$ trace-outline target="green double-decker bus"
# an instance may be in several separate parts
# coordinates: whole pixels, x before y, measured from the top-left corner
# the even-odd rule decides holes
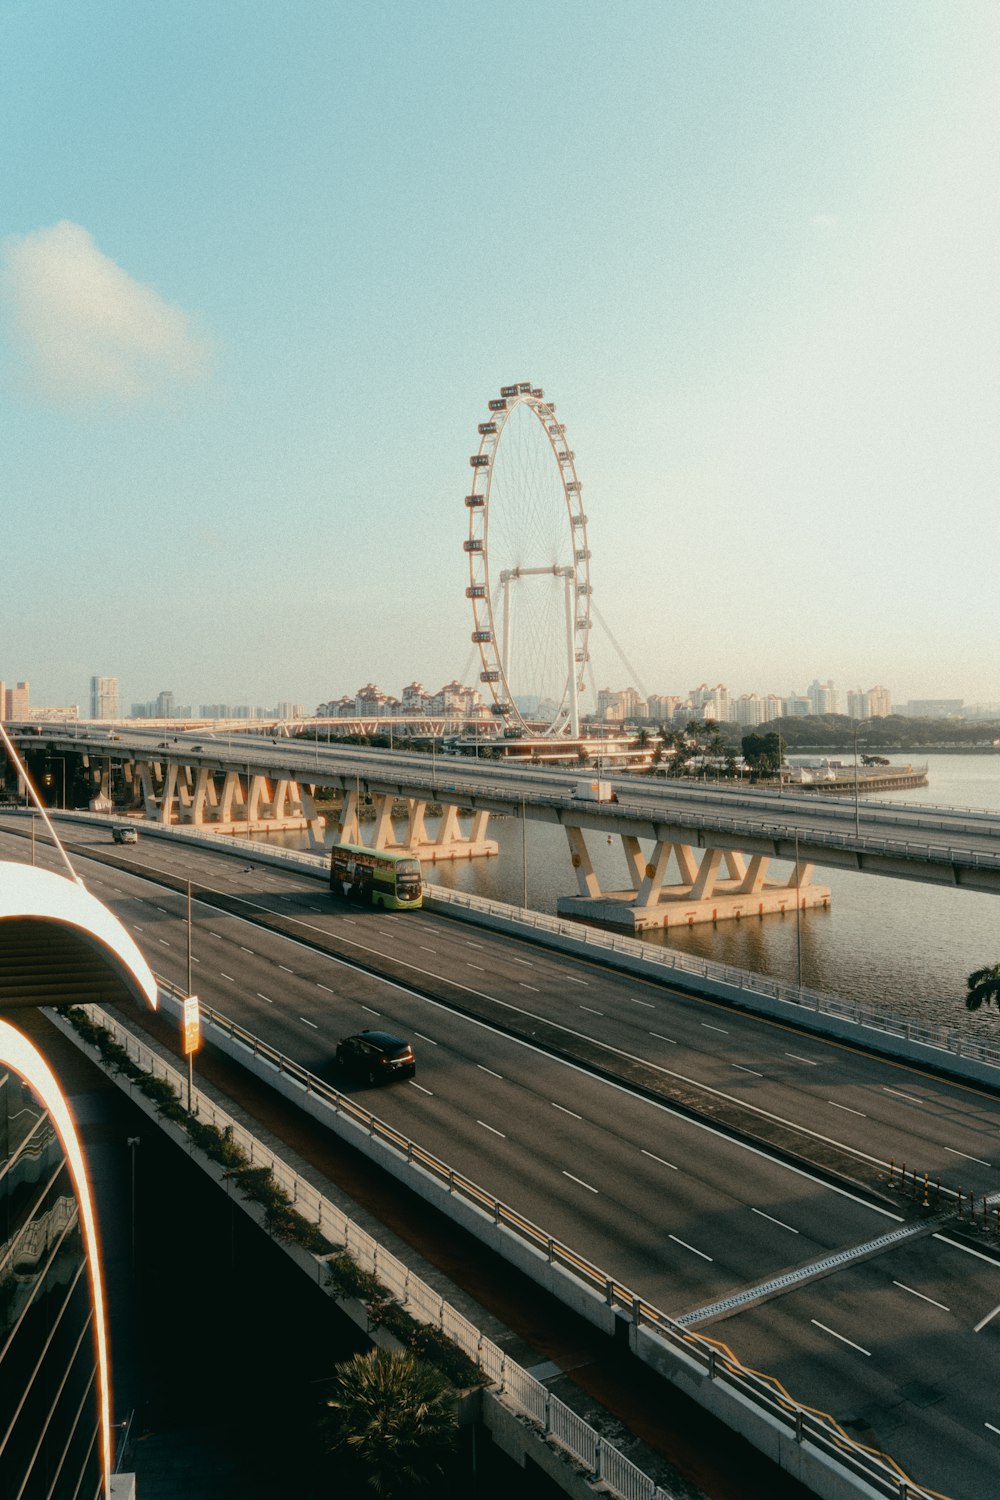
[[[393,910],[414,909],[422,906],[422,880],[419,860],[405,852],[382,851],[351,844],[336,844],[331,850],[330,885],[333,894],[352,901]]]

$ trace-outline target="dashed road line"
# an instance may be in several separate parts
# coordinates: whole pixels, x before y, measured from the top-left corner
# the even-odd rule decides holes
[[[491,1069],[480,1064],[476,1067],[481,1071],[482,1071],[499,1080],[503,1081],[503,1076]]]
[[[801,1232],[792,1226],[757,1208],[752,1207],[751,1211],[777,1225],[795,1234],[799,1234]]]
[[[915,1296],[937,1307],[946,1312],[950,1312],[950,1308],[930,1297],[901,1282],[894,1280],[893,1284]]]
[[[270,1004],[274,1003],[272,999],[266,995],[260,992],[256,992],[257,997],[260,998]]]
[[[599,1192],[597,1188],[572,1174],[564,1169],[562,1174],[579,1185],[585,1188],[597,1196]]]
[[[945,1147],[944,1149],[951,1154],[958,1156],[975,1163],[990,1167],[992,1163],[957,1150],[953,1148]]]
[[[862,1118],[868,1118],[865,1113],[856,1109],[840,1104],[835,1101],[827,1100],[828,1104],[834,1107]]]
[[[313,1029],[319,1029],[317,1025],[304,1017],[300,1016],[299,1019],[305,1024]]]
[[[736,1064],[731,1064],[733,1068],[758,1077],[763,1077],[764,1075],[758,1071],[742,1065]]]
[[[643,1148],[642,1153],[651,1159],[673,1170],[677,1171],[678,1169],[676,1165],[666,1160]]]
[[[823,1324],[814,1319],[810,1319],[811,1323],[840,1341],[853,1348],[867,1357],[871,1357],[871,1352]]]
[[[582,1116],[567,1108],[553,1101],[550,1101],[554,1108],[569,1115],[578,1120],[582,1120]]]
[[[794,1054],[790,1052],[785,1052],[785,1056],[801,1062],[810,1066],[817,1066],[819,1065],[817,1061],[805,1058],[797,1054]]]
[[[477,1120],[477,1123],[487,1130],[505,1140],[507,1135],[481,1120]]]
[[[713,1262],[713,1257],[691,1245],[673,1234],[668,1234],[668,1238],[672,1240],[679,1245],[709,1262]]]
[[[585,1005],[581,1005],[578,1007],[582,1010],[600,1017],[603,1017],[604,1013]]]
[[[728,1029],[716,1026],[709,1023],[701,1022],[701,1026],[706,1029],[708,1029],[725,1034],[729,1034]]]
[[[234,978],[223,971],[219,971],[221,976],[225,979],[231,982],[235,982]]]

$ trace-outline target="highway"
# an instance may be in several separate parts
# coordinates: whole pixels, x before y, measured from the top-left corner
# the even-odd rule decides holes
[[[635,979],[432,915],[386,915],[335,906],[322,885],[306,877],[152,838],[113,854],[108,832],[77,826],[71,837],[124,868],[84,862],[87,885],[124,920],[158,972],[182,985],[187,974],[184,899],[144,878],[153,868],[246,898],[248,917],[293,919],[299,940],[196,901],[194,927],[195,987],[205,1001],[329,1081],[336,1039],[365,1025],[395,1029],[412,1038],[419,1057],[416,1080],[364,1095],[382,1117],[674,1316],[833,1252],[870,1241],[898,1225],[891,1202],[881,1207],[809,1167],[808,1156],[834,1150],[856,1160],[862,1178],[891,1155],[982,1193],[995,1190],[1000,1152],[1000,1103],[983,1090],[967,1088]],[[780,1377],[799,1400],[832,1412],[863,1442],[874,1436],[920,1481],[956,1497],[993,1495],[1000,1475],[1000,1316],[973,1331],[1000,1303],[1000,1265],[946,1237],[927,1237],[708,1325],[702,1332],[725,1341],[746,1362]],[[799,1167],[650,1096],[649,1078],[683,1086],[710,1105],[723,1099],[781,1126],[804,1159]],[[591,1047],[620,1082],[552,1057],[529,1037],[533,1026],[548,1044],[553,1022],[570,1047]],[[524,1034],[519,1040],[449,1006],[449,995],[466,1009],[501,1007]],[[24,858],[25,842],[7,831],[25,820],[2,819],[0,853]],[[322,945],[388,976],[362,972]]]
[[[48,747],[56,753],[79,751],[115,758],[162,759],[219,771],[254,772],[305,783],[445,801],[468,807],[607,832],[792,858],[796,851],[815,864],[1000,892],[1000,816],[992,813],[861,799],[856,809],[852,799],[721,784],[697,785],[654,777],[613,773],[618,802],[600,804],[573,797],[581,773],[569,770],[440,754],[433,755],[259,735],[213,736],[202,729],[174,734],[123,726],[113,731],[52,725],[39,734],[21,732],[15,737],[26,751]]]

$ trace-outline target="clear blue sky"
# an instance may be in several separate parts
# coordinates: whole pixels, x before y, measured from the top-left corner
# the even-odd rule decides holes
[[[1000,7],[992,0],[503,1],[409,0],[202,0],[138,6],[130,0],[0,0],[0,483],[2,487],[0,678],[30,678],[34,702],[84,702],[91,673],[118,675],[126,705],[170,687],[180,702],[321,700],[373,679],[393,693],[414,676],[434,688],[469,665],[464,499],[478,423],[501,383],[529,379],[547,388],[572,438],[590,517],[594,598],[648,691],[683,692],[706,678],[737,691],[801,690],[816,675],[843,688],[888,683],[895,695],[1000,699],[995,600],[1000,462]],[[626,670],[596,630],[597,685],[625,686]]]

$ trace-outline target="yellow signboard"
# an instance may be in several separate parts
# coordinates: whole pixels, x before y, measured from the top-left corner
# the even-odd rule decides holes
[[[183,1055],[188,1056],[199,1050],[201,1040],[199,1000],[195,995],[183,999],[182,1031]]]

